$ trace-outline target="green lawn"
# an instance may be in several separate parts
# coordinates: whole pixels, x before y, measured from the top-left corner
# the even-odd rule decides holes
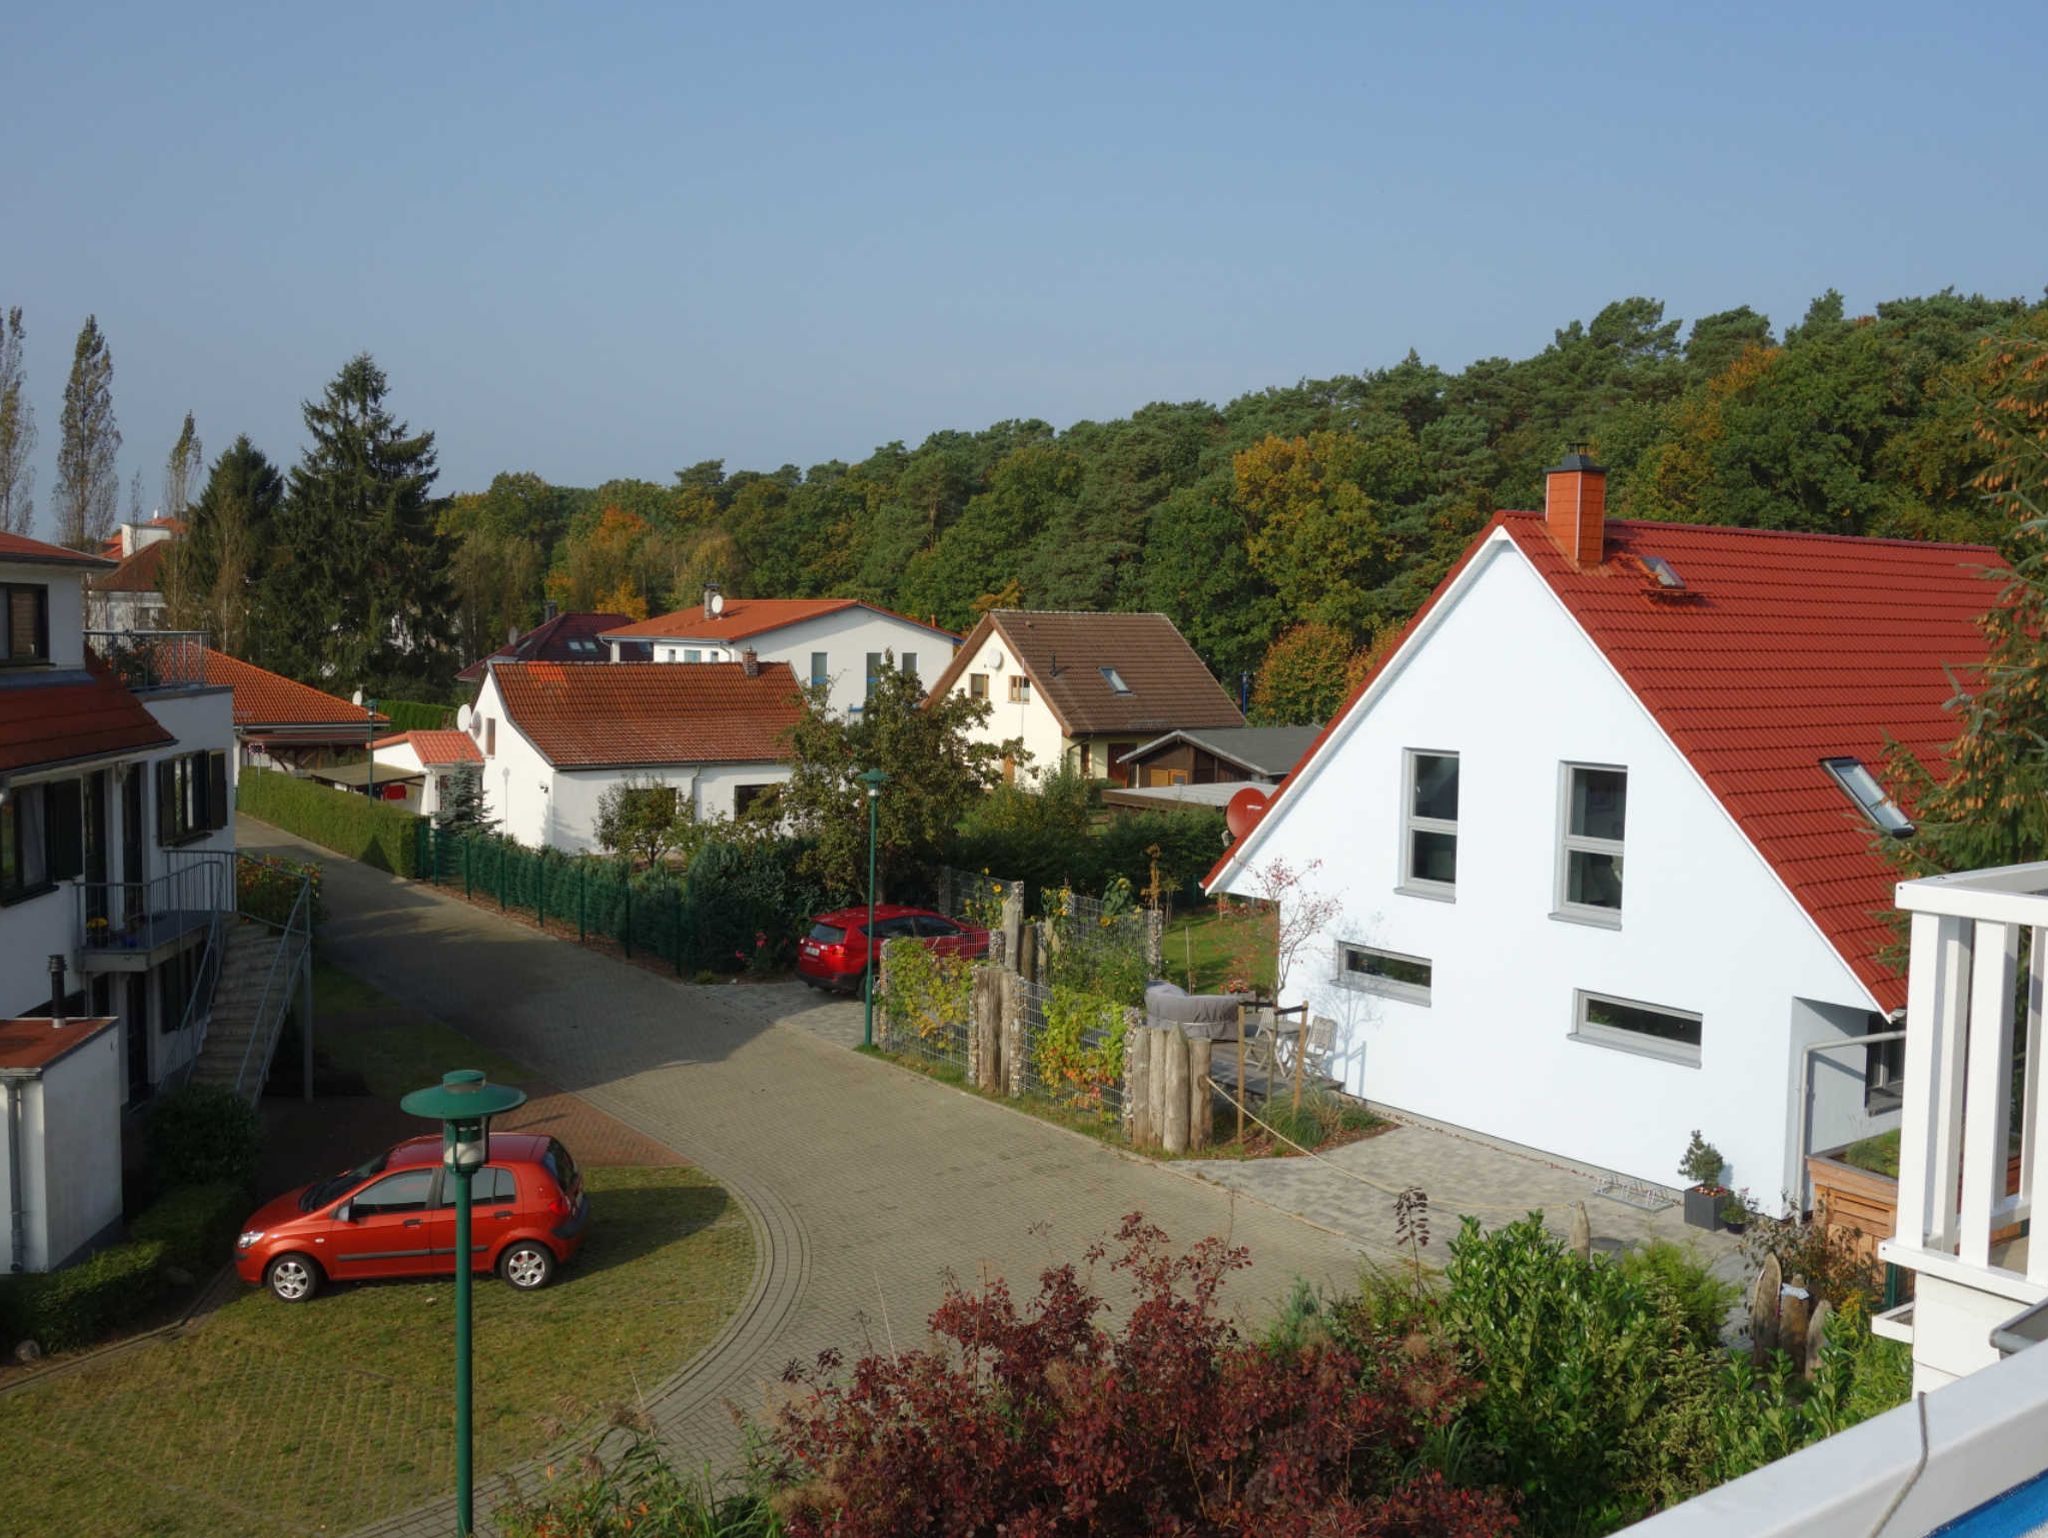
[[[1162,958],[1165,977],[1194,993],[1223,991],[1232,969],[1233,951],[1249,943],[1246,927],[1236,920],[1223,918],[1216,907],[1208,906],[1175,914],[1163,937]],[[1272,916],[1255,921],[1257,954],[1252,977],[1261,989],[1271,991],[1274,978],[1274,936]]]
[[[360,1076],[370,1096],[394,1101],[407,1092],[438,1081],[452,1067],[480,1068],[492,1081],[522,1083],[531,1075],[522,1064],[491,1052],[448,1027],[393,1000],[365,982],[323,961],[315,965],[316,1048],[336,1068]]]
[[[147,1344],[0,1398],[0,1437],[13,1451],[0,1475],[0,1526],[11,1532],[198,1538],[344,1532],[448,1492],[452,1483],[452,1282],[432,1281],[339,1287],[298,1308],[251,1290],[183,1336]],[[550,1288],[525,1297],[481,1278],[476,1291],[477,1464],[480,1473],[539,1455],[657,1383],[709,1343],[743,1297],[754,1263],[749,1225],[738,1205],[700,1173],[681,1168],[589,1169],[594,1213],[590,1241]]]

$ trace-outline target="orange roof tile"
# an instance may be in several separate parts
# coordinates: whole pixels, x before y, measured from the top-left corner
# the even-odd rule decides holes
[[[482,754],[468,733],[453,729],[418,729],[378,739],[373,743],[374,750],[409,745],[423,767],[445,764],[482,763]]]
[[[856,607],[913,624],[953,641],[959,639],[951,632],[857,599],[783,599],[727,598],[719,616],[708,617],[700,604],[602,632],[607,639],[660,639],[732,642],[742,640],[793,624]]]
[[[39,1075],[43,1070],[100,1035],[116,1023],[118,1016],[70,1017],[60,1023],[48,1017],[0,1018],[0,1070],[13,1074]]]
[[[108,754],[172,744],[177,738],[157,722],[139,699],[98,663],[87,669],[16,675],[0,684],[0,773],[56,765]]]
[[[100,555],[49,544],[23,535],[0,532],[0,562],[65,565],[110,570],[119,562]]]
[[[1487,539],[1502,529],[1561,600],[1883,1009],[1904,1005],[1904,978],[1879,959],[1894,941],[1887,919],[1899,873],[1873,847],[1874,830],[1820,763],[1828,757],[1855,757],[1877,769],[1891,740],[1901,743],[1939,774],[1960,724],[1948,707],[1956,692],[1951,668],[1966,678],[1987,652],[1976,618],[1996,605],[2003,566],[1990,547],[1619,520],[1606,523],[1607,560],[1580,569],[1555,545],[1538,513],[1499,514],[1413,618],[1401,638],[1272,794],[1265,819],[1277,815],[1295,778],[1384,670]],[[1685,587],[1661,592],[1641,562],[1652,555],[1670,563]],[[1232,860],[1228,851],[1207,879],[1214,880]]]
[[[121,561],[114,570],[89,579],[89,587],[95,591],[154,592],[162,590],[161,568],[173,541],[166,539],[152,542]]]
[[[554,766],[568,768],[647,766],[688,763],[785,761],[790,755],[785,736],[801,716],[795,677],[785,663],[760,664],[757,676],[748,677],[744,663],[491,663],[491,671],[509,719]]]
[[[364,707],[208,647],[205,651],[205,682],[211,686],[227,686],[233,690],[233,718],[236,729],[335,726],[360,734],[371,721]],[[388,724],[387,718],[379,712],[374,720]]]

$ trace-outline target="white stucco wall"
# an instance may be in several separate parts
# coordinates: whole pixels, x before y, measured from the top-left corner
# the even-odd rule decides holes
[[[785,783],[792,770],[787,763],[673,765],[558,771],[504,715],[494,679],[486,681],[475,708],[478,720],[496,719],[495,754],[487,758],[482,770],[482,786],[488,813],[506,834],[529,846],[549,846],[571,853],[595,851],[598,804],[606,789],[630,779],[672,785],[689,797],[699,817],[732,816],[734,788],[748,784]]]
[[[1677,1161],[1695,1126],[1730,1162],[1729,1179],[1765,1203],[1796,1186],[1789,1140],[1794,1000],[1813,999],[1859,1013],[1873,1007],[1854,977],[1547,587],[1501,534],[1484,552],[1247,846],[1249,869],[1321,862],[1308,885],[1341,901],[1341,917],[1304,948],[1286,993],[1339,1021],[1343,1074],[1352,1091],[1415,1112],[1664,1185],[1678,1185]],[[1559,845],[1560,765],[1572,761],[1627,768],[1624,904],[1618,929],[1552,918]],[[1399,892],[1405,749],[1448,751],[1461,755],[1456,899],[1442,901]],[[1578,989],[1701,1015],[1701,1061],[1696,1067],[1572,1038]],[[1434,967],[1429,1005],[1359,992],[1333,983],[1340,938],[1424,958]],[[1238,870],[1229,889],[1254,895],[1258,884]]]
[[[1014,702],[1009,699],[1010,678],[1026,676],[1022,665],[997,632],[992,632],[978,644],[949,693],[970,694],[972,678],[978,674],[987,676],[987,699],[992,708],[986,720],[968,734],[975,740],[994,744],[1020,738],[1030,761],[1019,772],[1019,779],[1035,779],[1059,766],[1067,749],[1067,739],[1049,706],[1035,685],[1027,702]]]
[[[61,953],[74,968],[79,938],[78,893],[68,881],[52,891],[0,908],[0,1017],[11,1017],[48,999],[50,993],[48,956]],[[72,988],[79,986],[75,972],[68,980]]]
[[[121,1214],[120,1115],[123,1087],[119,1029],[109,1028],[32,1078],[15,1079],[20,1125],[16,1139],[22,1159],[23,1270],[41,1271],[77,1258],[81,1249],[115,1225]],[[0,1272],[13,1267],[11,1214],[5,1211],[10,1191],[6,1089],[0,1087]]]
[[[888,652],[902,665],[905,655],[913,656],[919,677],[934,680],[951,660],[955,643],[947,636],[916,623],[861,608],[850,608],[788,625],[741,642],[727,644],[660,641],[653,645],[652,661],[683,662],[686,652],[698,652],[697,661],[733,661],[750,647],[763,662],[787,662],[800,685],[811,683],[813,652],[826,652],[831,708],[844,713],[860,709],[866,696],[866,654]]]
[[[85,594],[84,587],[85,573],[47,565],[0,561],[0,582],[40,585],[48,589],[48,634],[51,666],[76,669],[84,665]]]

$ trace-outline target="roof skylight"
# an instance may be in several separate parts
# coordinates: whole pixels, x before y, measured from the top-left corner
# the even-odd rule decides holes
[[[1132,690],[1115,667],[1104,665],[1099,670],[1114,694],[1121,695],[1131,694]]]
[[[1910,837],[1915,831],[1915,826],[1861,761],[1852,757],[1824,759],[1823,765],[1855,804],[1881,831],[1898,838]]]
[[[1662,556],[1646,555],[1639,558],[1646,569],[1661,588],[1669,590],[1682,590],[1687,586],[1673,566]]]

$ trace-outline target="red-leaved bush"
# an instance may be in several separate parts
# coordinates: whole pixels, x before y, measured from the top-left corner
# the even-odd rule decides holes
[[[1453,1488],[1415,1465],[1422,1438],[1477,1390],[1442,1349],[1419,1336],[1375,1341],[1369,1361],[1324,1339],[1286,1351],[1241,1338],[1217,1312],[1217,1289],[1249,1256],[1212,1238],[1176,1255],[1163,1232],[1133,1213],[1120,1224],[1113,1270],[1129,1274],[1136,1303],[1117,1332],[1097,1324],[1104,1306],[1069,1263],[1044,1272],[1036,1299],[1021,1311],[1001,1280],[969,1293],[955,1286],[929,1321],[941,1344],[930,1349],[866,1355],[844,1376],[836,1353],[786,1375],[807,1392],[783,1412],[774,1434],[781,1515],[791,1538],[909,1538],[913,1535],[1049,1538],[1084,1534],[1247,1535],[1274,1538],[1490,1538],[1516,1529],[1507,1499],[1497,1492]],[[1085,1257],[1092,1264],[1109,1252],[1098,1244]]]

